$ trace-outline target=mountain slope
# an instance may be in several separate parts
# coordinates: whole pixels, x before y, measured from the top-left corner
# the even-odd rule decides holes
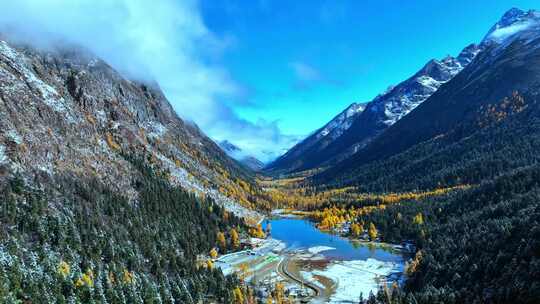
[[[363,112],[365,108],[365,104],[361,103],[353,103],[324,126],[294,146],[281,156],[265,168],[268,172],[293,171],[305,167],[304,159],[307,155],[311,155],[319,153],[340,136],[347,130],[358,115]]]
[[[223,303],[232,301],[232,291],[239,283],[205,264],[208,251],[218,245],[217,234],[222,232],[228,240],[219,247],[222,252],[235,247],[231,239],[231,229],[246,229],[245,222],[235,215],[251,220],[259,218],[259,214],[245,207],[251,203],[248,199],[257,189],[250,174],[230,158],[195,126],[185,123],[177,116],[157,85],[140,83],[125,78],[101,60],[77,48],[43,51],[0,40],[0,202],[3,207],[0,213],[0,302],[72,303],[148,303],[157,301],[191,303],[213,300]]]
[[[391,294],[396,298],[392,303],[417,303],[421,304],[442,303],[536,303],[540,301],[539,268],[540,255],[538,255],[540,231],[538,224],[540,192],[539,178],[540,169],[539,164],[509,171],[468,190],[451,194],[440,198],[417,201],[407,201],[400,204],[393,204],[361,218],[362,221],[374,223],[387,242],[395,242],[407,239],[417,244],[418,250],[406,271],[408,276],[404,289],[406,294],[397,292]],[[423,223],[414,222],[419,214]],[[387,303],[387,301],[371,301],[368,303]]]
[[[244,157],[241,161],[242,164],[251,170],[255,172],[261,171],[264,167],[265,166],[263,162],[262,162],[258,159],[252,156],[246,156],[248,157]]]
[[[186,189],[210,196],[219,202],[232,208],[238,205],[218,191],[218,187],[241,189],[233,183],[235,178],[250,182],[251,176],[220,150],[218,146],[195,126],[184,123],[176,114],[157,86],[133,82],[125,79],[104,62],[80,50],[61,50],[45,53],[28,48],[17,48],[3,41],[0,44],[0,114],[3,118],[0,124],[0,150],[5,151],[4,167],[8,168],[8,173],[15,171],[24,176],[38,175],[45,179],[58,174],[75,173],[83,177],[95,176],[123,193],[132,201],[138,196],[129,179],[130,166],[123,159],[121,154],[133,154],[144,155],[157,167],[170,173],[169,181]]]
[[[397,160],[402,152],[413,153],[410,149],[416,145],[419,150],[435,141],[443,149],[466,139],[494,123],[501,121],[520,113],[536,113],[537,97],[540,85],[540,13],[533,11],[519,13],[516,19],[516,10],[510,10],[498,23],[482,43],[483,51],[479,53],[473,62],[449,82],[445,84],[427,100],[406,116],[391,127],[355,155],[316,177],[317,182],[329,182],[341,184],[356,183],[363,179],[360,173],[371,163]],[[520,114],[523,120],[515,122],[527,127],[530,115]],[[515,24],[506,22],[512,18],[520,24],[527,23],[526,27],[519,26],[519,31],[515,31]],[[492,39],[497,31],[511,34],[502,39]],[[428,155],[417,154],[418,159],[429,159]],[[489,144],[496,139],[484,138]],[[511,129],[518,131],[517,126]]]
[[[342,133],[314,149],[291,150],[268,168],[275,170],[280,169],[288,172],[304,170],[331,165],[350,156],[367,144],[382,132],[402,118],[428,98],[443,84],[450,80],[472,61],[481,48],[473,44],[465,48],[456,58],[449,56],[441,60],[431,60],[420,70],[408,79],[379,95],[365,106],[365,110],[353,117],[348,126]]]

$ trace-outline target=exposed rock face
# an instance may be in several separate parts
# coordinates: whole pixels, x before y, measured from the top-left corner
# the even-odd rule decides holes
[[[249,179],[244,170],[227,157],[219,148],[196,127],[186,123],[178,117],[157,85],[150,85],[127,80],[103,61],[81,51],[65,50],[42,52],[0,41],[0,183],[10,175],[19,174],[29,183],[50,181],[54,176],[67,174],[89,179],[95,177],[132,200],[137,201],[137,192],[132,185],[132,168],[122,155],[128,154],[147,157],[153,165],[164,171],[168,171],[172,183],[201,194],[209,195],[230,209],[244,215],[249,212],[217,191],[218,187],[236,187],[230,178]]]

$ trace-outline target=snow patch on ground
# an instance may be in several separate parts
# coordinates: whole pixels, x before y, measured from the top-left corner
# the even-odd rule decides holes
[[[13,142],[18,145],[22,143],[22,139],[21,137],[16,130],[13,129],[6,132],[6,137]]]
[[[164,125],[156,121],[150,121],[145,124],[145,129],[149,131],[149,132],[148,136],[152,138],[158,138],[165,134],[168,130]]]
[[[313,284],[322,289],[325,289],[325,286],[315,278],[313,273],[311,272],[304,271],[300,271],[301,276],[307,281],[308,281]]]
[[[6,152],[6,150],[4,146],[0,144],[0,164],[2,164],[7,163],[8,159]]]
[[[103,123],[107,122],[107,117],[106,113],[102,110],[97,110],[95,114],[100,123]]]
[[[43,102],[56,112],[64,113],[69,123],[73,123],[77,122],[77,118],[73,116],[72,111],[65,99],[58,93],[56,89],[39,78],[35,74],[28,65],[29,65],[18,52],[9,46],[5,41],[0,41],[0,53],[4,54],[4,56],[10,60],[16,68],[22,75],[26,82],[42,96]]]
[[[331,250],[335,250],[337,248],[326,246],[313,246],[315,247],[310,247],[308,250],[309,253],[313,254],[317,254],[322,252]]]
[[[437,81],[431,77],[427,75],[423,75],[423,76],[417,78],[417,81],[424,86],[428,88],[432,91],[434,92],[435,91],[441,86],[441,82]]]
[[[399,263],[385,262],[369,258],[366,260],[341,261],[330,263],[325,270],[316,270],[311,273],[329,278],[337,284],[336,292],[331,297],[329,303],[357,303],[361,293],[365,300],[371,292],[375,294],[379,288],[380,284],[385,281],[386,277],[394,273],[403,273],[403,264]]]

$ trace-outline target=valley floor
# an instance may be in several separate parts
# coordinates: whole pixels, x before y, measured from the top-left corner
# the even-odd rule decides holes
[[[252,286],[261,299],[266,299],[276,287],[278,283],[282,285],[286,294],[294,298],[297,303],[350,303],[358,301],[361,297],[366,298],[371,293],[376,293],[382,285],[394,282],[401,284],[404,265],[403,261],[395,261],[379,260],[373,253],[365,259],[338,259],[330,255],[326,256],[324,252],[341,252],[334,247],[323,245],[308,247],[297,247],[281,240],[270,237],[266,239],[251,239],[254,248],[221,256],[215,260],[215,266],[221,268],[225,275],[235,273],[246,282]],[[368,245],[364,244],[359,247],[359,251],[364,250]],[[298,232],[298,238],[305,237]]]

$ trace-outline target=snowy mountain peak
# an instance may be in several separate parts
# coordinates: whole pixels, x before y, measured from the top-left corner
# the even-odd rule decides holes
[[[361,103],[353,103],[339,114],[316,133],[315,136],[318,138],[325,137],[329,135],[333,138],[337,138],[346,130],[350,127],[355,117],[365,109],[365,104]]]
[[[447,56],[440,60],[430,60],[413,76],[395,86],[391,86],[368,103],[364,104],[353,103],[324,126],[316,131],[268,166],[267,170],[278,172],[282,170],[289,171],[311,169],[339,161],[355,153],[379,134],[418,106],[436,91],[444,83],[451,79],[473,60],[480,50],[479,46],[471,44],[462,51],[458,57]]]
[[[473,43],[464,48],[460,54],[458,55],[457,60],[462,64],[460,65],[465,66],[469,64],[476,56],[481,50],[481,47],[478,45]]]
[[[512,24],[523,17],[526,13],[522,10],[514,7],[514,8],[509,9],[502,17],[498,24],[502,26],[507,26]]]
[[[379,95],[368,105],[369,111],[379,116],[376,120],[380,121],[388,126],[393,124],[415,108],[430,96],[444,83],[451,79],[473,60],[476,55],[480,52],[481,48],[475,44],[471,44],[464,49],[457,57],[447,56],[440,60],[432,59],[413,76],[407,80]]]
[[[528,32],[531,30],[538,32],[540,29],[540,11],[531,10],[527,12],[516,8],[512,8],[504,14],[500,20],[489,30],[482,43],[486,44],[494,42],[500,44],[512,40],[517,37],[519,33]]]

